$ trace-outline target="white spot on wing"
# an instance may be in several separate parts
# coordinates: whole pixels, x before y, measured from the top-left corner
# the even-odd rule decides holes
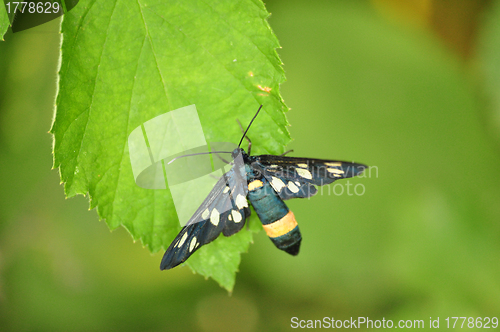
[[[248,207],[248,203],[246,199],[243,195],[239,194],[238,195],[235,200],[236,206],[239,208],[237,209],[242,209],[244,207]]]
[[[312,175],[308,170],[299,168],[297,168],[295,169],[299,176],[300,176],[307,179],[312,179]]]
[[[234,219],[235,224],[236,223],[239,223],[242,219],[241,213],[239,211],[235,210],[232,211],[232,215]]]
[[[280,192],[285,185],[282,180],[276,177],[272,177],[272,179],[271,184],[276,191],[276,192]]]
[[[325,165],[334,167],[337,166],[341,166],[341,162],[326,162]]]
[[[342,170],[341,170],[334,168],[328,168],[327,171],[334,174],[343,174],[346,173]]]
[[[202,214],[202,216],[201,214],[203,220],[209,219],[208,218],[210,213],[209,212],[208,207]]]
[[[227,193],[229,190],[230,189],[229,186],[226,186],[223,192],[223,193]]]
[[[210,216],[210,222],[215,226],[217,226],[220,220],[220,215],[217,209],[214,208]]]
[[[287,186],[290,191],[294,193],[296,193],[300,190],[299,189],[293,182],[289,181]]]
[[[296,165],[300,167],[303,168],[308,168],[308,165],[303,163],[300,163]]]
[[[188,235],[186,231],[179,242],[178,241],[177,247],[181,247],[184,243]]]
[[[195,237],[197,236],[193,237],[190,243],[189,251],[193,251],[193,250],[195,247],[197,243],[197,238]]]
[[[232,221],[232,217],[230,213],[228,216],[228,220],[231,221]]]

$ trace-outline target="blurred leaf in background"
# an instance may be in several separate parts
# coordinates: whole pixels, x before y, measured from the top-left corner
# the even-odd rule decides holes
[[[166,331],[279,331],[290,330],[291,318],[308,319],[364,317],[375,319],[422,319],[427,323],[429,317],[465,316],[481,317],[498,315],[500,308],[500,224],[499,150],[490,125],[495,62],[496,22],[500,21],[497,0],[478,15],[478,30],[471,38],[471,45],[483,44],[467,58],[446,44],[432,29],[408,28],[386,19],[370,1],[307,3],[275,0],[265,4],[273,15],[269,21],[283,48],[280,52],[288,80],[281,89],[287,104],[293,109],[288,113],[296,156],[353,160],[372,165],[371,173],[342,186],[325,190],[310,200],[289,200],[304,236],[300,256],[291,257],[275,249],[264,233],[259,233],[243,259],[235,288],[230,298],[213,281],[204,281],[184,267],[161,274],[158,270],[160,255],[152,256],[138,244],[132,245],[128,234],[121,228],[110,234],[82,196],[64,200],[63,189],[51,165],[49,128],[54,101],[59,34],[41,33],[47,26],[7,36],[0,50],[0,120],[0,161],[3,182],[0,200],[0,324],[5,331],[133,330]]]
[[[475,55],[476,41],[478,30],[481,25],[483,13],[487,11],[491,8],[492,0],[465,0],[461,1],[445,0],[369,0],[374,8],[387,19],[405,27],[422,29],[434,34],[446,46],[458,56],[470,60]]]

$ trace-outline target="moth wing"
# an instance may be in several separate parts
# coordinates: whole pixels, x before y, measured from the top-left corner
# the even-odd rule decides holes
[[[266,177],[274,177],[279,178],[284,181],[297,181],[300,183],[307,183],[320,186],[331,183],[339,179],[348,178],[359,175],[368,167],[366,165],[352,162],[333,160],[329,160],[291,157],[268,155],[262,155],[255,158],[257,162]]]
[[[244,225],[246,218],[250,215],[246,198],[246,181],[242,180],[241,172],[240,168],[233,168],[221,177],[209,194],[187,223],[182,229],[167,249],[162,259],[160,267],[161,270],[170,269],[186,261],[198,248],[215,240],[222,232],[225,236],[229,236],[241,230]]]

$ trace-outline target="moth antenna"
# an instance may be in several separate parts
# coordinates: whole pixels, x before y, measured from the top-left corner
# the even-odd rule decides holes
[[[289,153],[294,152],[294,151],[295,150],[291,149],[289,150],[288,150],[280,155],[280,156],[284,156]]]
[[[190,154],[183,155],[178,157],[176,157],[169,161],[167,164],[170,164],[176,160],[177,160],[184,157],[200,155],[206,154],[219,153],[231,153],[233,152],[221,151],[214,151],[210,152],[205,152]]]
[[[238,145],[239,148],[241,144],[246,135],[246,134],[248,131],[255,118],[256,118],[260,111],[263,106],[264,105],[260,105],[260,106],[257,112],[250,122],[241,139]]]
[[[252,143],[248,136],[244,135],[244,137],[248,142],[248,155],[252,154],[251,153],[251,149]],[[239,125],[242,132],[244,132],[244,130],[239,120],[237,118],[236,120]]]

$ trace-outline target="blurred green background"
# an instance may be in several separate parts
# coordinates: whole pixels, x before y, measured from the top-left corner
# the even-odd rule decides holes
[[[8,33],[0,48],[0,172],[2,181],[0,195],[0,331],[268,331],[291,330],[291,318],[308,319],[364,317],[397,320],[424,319],[427,328],[429,317],[444,319],[449,316],[500,317],[500,1],[421,0],[321,1],[272,0],[265,3],[272,15],[269,21],[284,48],[279,50],[288,79],[281,90],[288,107],[295,156],[351,160],[374,166],[366,178],[350,180],[352,193],[355,184],[363,184],[364,195],[336,195],[328,187],[314,199],[288,201],[301,227],[303,238],[300,256],[294,258],[276,249],[261,231],[248,253],[244,254],[233,294],[229,295],[214,282],[195,275],[186,267],[160,273],[161,252],[153,256],[121,228],[111,234],[82,196],[65,200],[57,171],[52,169],[50,128],[55,97],[60,36],[56,21],[18,33]]]

